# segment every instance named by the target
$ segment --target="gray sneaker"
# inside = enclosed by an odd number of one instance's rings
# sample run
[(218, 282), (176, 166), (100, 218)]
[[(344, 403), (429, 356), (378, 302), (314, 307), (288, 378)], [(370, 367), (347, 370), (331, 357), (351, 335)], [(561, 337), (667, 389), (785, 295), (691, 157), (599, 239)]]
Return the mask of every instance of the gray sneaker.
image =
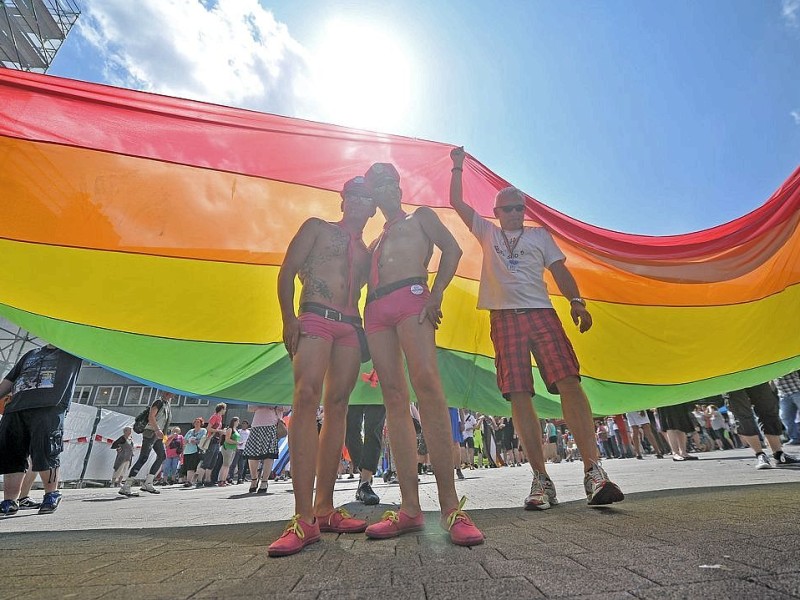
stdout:
[(138, 492), (131, 491), (131, 484), (127, 481), (123, 483), (123, 484), (118, 491), (118, 494), (128, 497), (134, 497), (139, 496)]
[(755, 468), (758, 470), (771, 469), (773, 466), (769, 458), (765, 453), (761, 452), (756, 457), (756, 464)]
[(584, 480), (584, 486), (588, 505), (593, 506), (606, 505), (624, 500), (624, 495), (618, 486), (611, 481), (606, 473), (599, 463), (595, 463), (585, 475)]
[(524, 502), (524, 506), (525, 510), (545, 510), (551, 507), (548, 496), (543, 484), (542, 474), (541, 474), (534, 470), (530, 492)]
[(556, 494), (556, 489), (554, 484), (550, 477), (545, 473), (540, 473), (539, 478), (541, 482), (546, 494), (550, 505), (554, 506), (559, 504)]

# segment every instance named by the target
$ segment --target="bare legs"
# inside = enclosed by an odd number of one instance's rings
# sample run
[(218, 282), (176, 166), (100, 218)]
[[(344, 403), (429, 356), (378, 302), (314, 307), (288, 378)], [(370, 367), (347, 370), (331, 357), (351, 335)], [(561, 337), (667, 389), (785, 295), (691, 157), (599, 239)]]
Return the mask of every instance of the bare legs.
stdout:
[(402, 357), (405, 353), (410, 379), (419, 403), (420, 417), (436, 481), (441, 511), (445, 513), (457, 507), (458, 503), (452, 472), (452, 439), (449, 416), (438, 372), (433, 328), (428, 321), (419, 325), (415, 316), (402, 321), (396, 330), (386, 330), (369, 335), (369, 343), (374, 365), (380, 379), (386, 412), (386, 419), (390, 442), (402, 495), (401, 510), (413, 518), (420, 513), (416, 460), (416, 436), (409, 409), (409, 392), (406, 384)]
[[(356, 379), (360, 362), (359, 349), (341, 346), (334, 347), (331, 342), (315, 337), (301, 337), (293, 362), (295, 381), (292, 418), (292, 431), (289, 437), (289, 445), (292, 464), (292, 477), (295, 500), (295, 511), (304, 522), (314, 522), (315, 510), (313, 499), (315, 473), (318, 477), (318, 497), (317, 508), (333, 510), (332, 501), (333, 488), (344, 439), (346, 404)], [(326, 385), (325, 412), (326, 416), (321, 434), (317, 433), (316, 412), (322, 395), (323, 381)]]
[(595, 440), (595, 433), (590, 404), (586, 395), (577, 377), (569, 377), (555, 383), (560, 394), (563, 416), (574, 438), (576, 444), (580, 452), (585, 471), (589, 470), (592, 465), (599, 462), (599, 452)]
[(334, 347), (326, 377), (323, 403), (325, 416), (319, 438), (316, 468), (317, 483), (314, 510), (315, 515), (320, 516), (327, 515), (334, 511), (333, 493), (345, 438), (347, 408), (349, 399), (357, 378), (360, 365), (360, 349), (345, 347)]
[[(763, 451), (761, 446), (761, 442), (758, 435), (747, 436), (739, 434), (740, 438), (757, 454)], [(782, 444), (779, 436), (774, 435), (764, 434), (769, 447), (773, 454), (783, 449), (782, 448)]]
[(541, 473), (546, 473), (546, 469), (542, 443), (542, 434), (540, 424), (529, 392), (517, 392), (509, 394), (512, 407), (512, 416), (515, 430), (533, 469)]

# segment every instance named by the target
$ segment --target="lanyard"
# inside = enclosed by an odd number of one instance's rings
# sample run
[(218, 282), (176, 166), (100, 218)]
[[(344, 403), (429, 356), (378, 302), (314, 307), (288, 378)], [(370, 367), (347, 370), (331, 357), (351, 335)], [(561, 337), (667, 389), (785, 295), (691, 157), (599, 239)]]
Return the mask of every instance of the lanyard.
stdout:
[(501, 233), (507, 250), (508, 250), (508, 257), (509, 259), (513, 258), (513, 254), (514, 250), (517, 246), (523, 234), (524, 234), (525, 229), (524, 226), (520, 234), (514, 241), (513, 246), (509, 241), (507, 235), (506, 237), (505, 231), (501, 229)]

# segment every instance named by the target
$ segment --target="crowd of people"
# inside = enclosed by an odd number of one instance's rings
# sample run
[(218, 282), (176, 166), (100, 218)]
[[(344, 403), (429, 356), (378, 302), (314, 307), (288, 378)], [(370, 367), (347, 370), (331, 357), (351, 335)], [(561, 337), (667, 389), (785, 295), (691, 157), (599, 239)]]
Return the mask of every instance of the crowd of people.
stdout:
[(126, 427), (120, 437), (113, 442), (111, 448), (117, 452), (111, 484), (120, 486), (119, 494), (126, 496), (139, 495), (132, 490), (140, 469), (149, 460), (151, 452), (155, 452), (155, 458), (141, 488), (145, 493), (160, 494), (158, 486), (180, 484), (184, 487), (222, 487), (250, 482), (249, 493), (263, 494), (267, 493), (273, 462), (278, 456), (278, 441), (288, 433), (284, 420), (288, 407), (259, 405), (248, 406), (248, 410), (253, 413), (252, 423), (233, 417), (225, 423), (227, 404), (219, 403), (206, 422), (201, 416), (195, 418), (190, 429), (184, 435), (179, 427), (170, 426), (170, 402), (175, 395), (167, 392), (162, 394), (149, 408), (148, 422), (142, 432), (142, 445), (136, 462), (130, 467), (133, 455), (132, 428)]
[[(592, 328), (592, 316), (560, 249), (546, 228), (525, 226), (525, 195), (509, 186), (494, 197), (494, 222), (480, 215), (463, 198), (464, 149), (451, 151), (450, 204), (482, 248), (482, 263), (477, 308), (489, 312), (498, 391), (508, 401), (510, 417), (494, 417), (448, 407), (437, 363), (435, 335), (442, 318), (442, 296), (454, 276), (462, 254), (458, 242), (432, 209), (422, 206), (409, 213), (402, 208), (401, 175), (391, 163), (375, 163), (363, 174), (349, 179), (341, 190), (342, 219), (334, 223), (313, 217), (304, 222), (289, 245), (277, 279), (284, 340), (293, 369), (294, 391), (292, 407), (253, 406), (251, 424), (226, 417), (227, 406), (220, 402), (207, 420), (199, 416), (185, 433), (171, 424), (171, 393), (163, 392), (133, 425), (144, 437), (135, 462), (129, 429), (113, 444), (118, 454), (112, 477), (122, 495), (129, 497), (152, 453), (156, 456), (143, 480), (142, 491), (158, 495), (157, 483), (204, 487), (249, 481), (251, 493), (265, 493), (290, 408), (289, 451), (296, 514), (268, 549), (269, 556), (289, 556), (321, 540), (321, 533), (363, 533), (371, 539), (386, 539), (421, 530), (425, 524), (419, 497), (419, 475), (433, 473), (441, 512), (439, 524), (453, 544), (470, 547), (484, 542), (484, 535), (464, 509), (466, 498), (457, 496), (455, 484), (465, 468), (530, 466), (532, 479), (530, 492), (521, 503), (524, 510), (547, 510), (559, 502), (547, 465), (563, 460), (581, 462), (587, 505), (604, 506), (624, 500), (624, 494), (608, 475), (600, 460), (671, 456), (676, 463), (696, 458), (692, 451), (745, 444), (756, 452), (758, 468), (792, 466), (799, 461), (783, 451), (781, 435), (786, 428), (792, 445), (798, 442), (796, 415), (800, 400), (800, 382), (793, 373), (777, 381), (777, 396), (767, 384), (730, 392), (725, 403), (720, 399), (595, 419), (581, 381), (579, 361), (552, 302), (543, 276), (546, 270), (569, 305), (569, 317), (581, 335)], [(57, 490), (61, 432), (81, 360), (51, 346), (27, 353), (0, 383), (0, 397), (12, 393), (0, 425), (0, 472), (6, 475), (1, 513), (9, 515), (19, 511), (26, 470), (39, 473), (46, 485), (40, 512), (53, 512), (62, 498)], [(358, 473), (357, 500), (368, 505), (380, 503), (371, 481), (380, 472), (400, 486), (401, 504), (370, 524), (333, 505), (334, 484), (344, 469), (342, 458), (348, 456), (353, 477)], [(362, 363), (371, 359), (384, 403), (380, 407), (349, 405)], [(533, 401), (532, 355), (547, 391), (559, 396), (564, 421), (539, 420)], [(382, 233), (368, 247), (362, 238), (365, 225), (379, 209), (385, 220)], [(437, 274), (430, 281), (429, 264), (435, 248), (440, 252)], [(362, 287), (367, 289), (363, 322), (358, 310)], [(299, 303), (295, 302), (295, 279), (301, 280)], [(410, 404), (409, 381), (418, 403)], [(762, 448), (761, 432), (770, 454)]]

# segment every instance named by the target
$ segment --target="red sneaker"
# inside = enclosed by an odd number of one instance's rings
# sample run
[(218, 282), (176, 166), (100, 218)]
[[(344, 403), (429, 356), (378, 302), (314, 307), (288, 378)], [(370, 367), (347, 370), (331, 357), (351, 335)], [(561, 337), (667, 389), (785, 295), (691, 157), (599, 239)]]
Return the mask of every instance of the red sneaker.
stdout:
[(424, 515), (421, 513), (415, 517), (408, 516), (405, 512), (386, 511), (382, 516), (380, 521), (367, 527), (365, 532), (367, 537), (374, 539), (386, 539), (396, 537), (406, 533), (420, 531), (424, 529)]
[(278, 540), (272, 543), (268, 548), (268, 556), (274, 557), (286, 556), (296, 554), (306, 546), (319, 541), (320, 539), (320, 530), (317, 520), (312, 525), (300, 520), (300, 515), (294, 515), (292, 519)]
[(453, 509), (443, 516), (441, 526), (448, 531), (452, 543), (461, 546), (472, 546), (482, 544), (485, 538), (481, 531), (476, 527), (468, 515), (462, 510), (466, 500), (466, 496), (464, 496), (459, 503), (458, 507)]
[(367, 527), (367, 521), (355, 518), (344, 508), (338, 508), (327, 515), (316, 517), (320, 532), (349, 533), (359, 533), (364, 531)]

